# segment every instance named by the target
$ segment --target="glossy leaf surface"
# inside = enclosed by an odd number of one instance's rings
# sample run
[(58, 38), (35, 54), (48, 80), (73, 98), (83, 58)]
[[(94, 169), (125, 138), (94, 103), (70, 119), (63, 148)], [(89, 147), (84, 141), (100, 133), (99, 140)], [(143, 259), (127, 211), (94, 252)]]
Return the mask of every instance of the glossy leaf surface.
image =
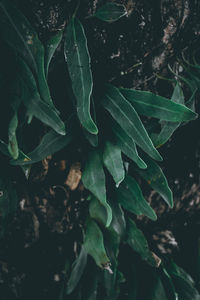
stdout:
[(91, 134), (91, 133), (86, 130), (83, 129), (84, 134), (86, 138), (90, 144), (91, 145), (94, 147), (97, 147), (98, 145), (98, 135)]
[(155, 162), (150, 158), (146, 156), (145, 159), (145, 161), (147, 165), (147, 169), (143, 170), (142, 170), (138, 168), (136, 170), (137, 173), (144, 178), (151, 187), (161, 195), (161, 196), (170, 207), (173, 207), (173, 197), (171, 189), (169, 188), (167, 180), (162, 170), (158, 165), (156, 162)]
[(85, 187), (87, 189), (99, 200), (106, 209), (107, 213), (107, 219), (106, 226), (109, 226), (112, 219), (112, 212), (110, 207), (107, 202), (106, 197), (106, 196), (105, 176), (102, 163), (101, 158), (98, 152), (94, 151), (90, 153), (88, 158), (86, 162), (86, 165), (83, 172), (82, 176), (82, 180)]
[(27, 110), (27, 114), (30, 116), (34, 116), (41, 121), (47, 125), (51, 127), (60, 134), (63, 135), (65, 134), (65, 126), (63, 122), (60, 118), (58, 114), (56, 109), (51, 105), (41, 100), (40, 96), (38, 92), (36, 83), (34, 78), (30, 70), (26, 64), (21, 60), (19, 60), (20, 66), (20, 75), (22, 87), (24, 93), (23, 98), (24, 105), (26, 106)]
[(178, 295), (178, 299), (188, 300), (192, 299), (196, 300), (200, 300), (200, 295), (196, 288), (195, 288), (193, 279), (191, 278), (189, 274), (188, 274), (181, 268), (174, 263), (172, 261), (170, 265), (166, 267), (168, 272), (170, 275), (173, 281), (176, 291)]
[(127, 223), (127, 227), (126, 236), (127, 234), (126, 240), (130, 247), (140, 255), (143, 260), (147, 261), (150, 265), (154, 266), (158, 266), (156, 264), (156, 262), (149, 248), (148, 243), (144, 235), (140, 229), (138, 229), (134, 221), (129, 218), (128, 217)]
[[(98, 134), (96, 134), (96, 135), (89, 132), (85, 129), (83, 127), (83, 132), (85, 136), (88, 141), (93, 147), (97, 147), (98, 145)], [(93, 120), (94, 118), (95, 124), (96, 122), (96, 113), (94, 101), (93, 97), (91, 97), (91, 107), (92, 115), (91, 113)]]
[(169, 299), (172, 300), (170, 299), (174, 300), (178, 300), (178, 295), (177, 295), (173, 281), (171, 277), (167, 271), (164, 266), (164, 264), (163, 263), (160, 267), (162, 270), (161, 274), (160, 272), (161, 278), (161, 279), (165, 288), (167, 294)]
[[(112, 221), (109, 227), (108, 226), (108, 230), (115, 233), (118, 237), (123, 238), (121, 237), (125, 234), (126, 224), (123, 211), (118, 203), (112, 202), (108, 203), (110, 204), (112, 211)], [(105, 225), (107, 220), (107, 212), (105, 208), (97, 198), (93, 197), (90, 200), (89, 210), (91, 218), (92, 218), (99, 222), (100, 224)]]
[(94, 220), (89, 220), (87, 223), (85, 235), (84, 243), (83, 245), (88, 254), (92, 256), (98, 266), (102, 268), (102, 267), (106, 267), (109, 263), (109, 259), (107, 256), (106, 251), (104, 246), (103, 235), (99, 227)]
[[(159, 147), (167, 142), (177, 128), (179, 127), (180, 123), (178, 122), (171, 122), (163, 121), (161, 124), (161, 130), (159, 134), (154, 134), (152, 137), (154, 145), (158, 148)], [(172, 96), (172, 101), (177, 102), (175, 103), (183, 104), (184, 102), (184, 97), (183, 92), (179, 84), (177, 83)]]
[(101, 224), (105, 226), (107, 222), (107, 211), (104, 205), (101, 204), (101, 203), (96, 197), (92, 196), (90, 200), (89, 209), (90, 216)]
[(158, 118), (162, 120), (176, 122), (180, 122), (190, 120), (194, 120), (197, 116), (196, 114), (185, 106), (181, 104), (176, 103), (166, 98), (156, 95), (150, 92), (141, 91), (126, 89), (120, 89), (120, 91), (123, 95), (133, 106), (138, 113), (147, 116)]
[(129, 176), (127, 176), (121, 184), (117, 191), (117, 198), (119, 203), (127, 210), (138, 215), (144, 215), (148, 217), (153, 220), (156, 220), (157, 218), (155, 213), (148, 203), (144, 198), (141, 190), (135, 179)]
[(76, 98), (77, 111), (79, 119), (83, 127), (92, 134), (97, 134), (98, 130), (94, 122), (91, 117), (90, 112), (90, 101), (92, 90), (93, 85), (92, 76), (90, 65), (90, 58), (87, 46), (87, 41), (83, 27), (80, 22), (77, 18), (72, 17), (70, 22), (67, 27), (64, 49), (65, 57), (68, 66), (68, 70), (71, 78), (73, 91)]
[[(12, 157), (9, 151), (8, 150), (8, 143), (7, 145), (4, 141), (0, 140), (0, 152), (1, 152), (5, 155), (11, 158), (12, 158)], [(27, 160), (27, 161), (31, 159), (19, 149), (19, 155), (18, 159), (21, 160)], [(17, 161), (16, 159), (15, 161)], [(13, 161), (14, 163), (14, 160)]]
[(121, 239), (122, 239), (125, 233), (126, 229), (126, 223), (123, 210), (122, 209), (120, 204), (116, 202), (112, 201), (114, 202), (110, 202), (110, 203), (112, 210), (113, 218), (112, 216), (112, 221), (108, 229), (113, 232)]
[(137, 150), (135, 142), (129, 137), (126, 133), (117, 123), (113, 122), (112, 126), (112, 130), (116, 138), (117, 142), (121, 150), (125, 155), (131, 159), (137, 164), (139, 168), (145, 169), (147, 167), (144, 161), (140, 158), (138, 153)]
[(48, 73), (49, 65), (56, 50), (60, 43), (62, 39), (63, 33), (64, 32), (60, 31), (48, 39), (44, 46), (45, 48), (44, 64), (45, 74), (47, 78)]
[(97, 10), (94, 16), (101, 20), (106, 22), (111, 23), (118, 20), (119, 19), (127, 14), (127, 13), (126, 9), (124, 5), (116, 4), (118, 3), (109, 2), (104, 5)]
[(137, 145), (141, 147), (143, 151), (144, 151), (153, 158), (157, 160), (163, 160), (158, 152), (154, 147), (152, 142), (148, 135), (148, 134), (143, 125), (137, 113), (130, 103), (125, 99), (118, 89), (113, 86), (109, 85), (108, 84), (105, 95), (102, 102), (103, 106), (109, 111), (113, 118), (123, 129), (129, 136), (129, 137), (133, 139)]
[(112, 176), (116, 184), (116, 186), (117, 188), (124, 179), (125, 175), (125, 173), (123, 163), (121, 155), (121, 151), (119, 147), (109, 141), (106, 141), (105, 143), (103, 155), (103, 162), (106, 167)]
[(59, 151), (68, 145), (72, 140), (73, 136), (71, 132), (63, 136), (60, 135), (53, 130), (50, 130), (42, 139), (40, 143), (32, 152), (28, 154), (29, 160), (25, 159), (19, 159), (11, 162), (12, 165), (25, 165), (34, 163), (38, 162), (42, 160), (48, 156), (53, 154)]

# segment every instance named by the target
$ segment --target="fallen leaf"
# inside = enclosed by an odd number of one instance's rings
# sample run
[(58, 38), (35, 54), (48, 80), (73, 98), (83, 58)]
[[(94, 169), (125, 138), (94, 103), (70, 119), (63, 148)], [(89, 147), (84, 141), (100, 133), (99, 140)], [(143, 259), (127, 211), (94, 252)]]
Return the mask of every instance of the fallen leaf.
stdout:
[(70, 190), (74, 191), (78, 186), (81, 179), (82, 172), (81, 171), (81, 166), (79, 162), (77, 162), (73, 164), (72, 165), (69, 172), (68, 176), (65, 182), (65, 183), (70, 189)]

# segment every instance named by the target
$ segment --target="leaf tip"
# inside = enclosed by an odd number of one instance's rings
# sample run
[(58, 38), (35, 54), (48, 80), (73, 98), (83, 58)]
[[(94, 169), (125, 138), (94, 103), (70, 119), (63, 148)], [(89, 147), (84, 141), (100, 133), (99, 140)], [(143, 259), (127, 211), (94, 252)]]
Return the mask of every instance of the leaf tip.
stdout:
[(168, 185), (168, 190), (167, 194), (163, 195), (163, 198), (170, 208), (173, 208), (174, 204), (173, 198), (173, 194), (170, 188), (169, 187)]
[(149, 218), (153, 221), (157, 221), (157, 216), (153, 209), (152, 208), (152, 212), (151, 217), (149, 214)]
[(146, 163), (142, 160), (141, 159), (138, 163), (139, 168), (143, 169), (147, 169), (147, 167)]
[(97, 135), (98, 133), (98, 129), (95, 125), (95, 128), (92, 130), (91, 131), (92, 134)]
[(172, 195), (169, 202), (169, 207), (172, 209), (174, 207), (174, 203)]
[(61, 135), (66, 135), (66, 132), (65, 127), (61, 127), (57, 132)]
[(153, 221), (157, 221), (157, 215), (156, 215), (152, 217), (151, 220)]
[(193, 111), (194, 120), (198, 118), (198, 114), (194, 112)]
[(82, 121), (82, 124), (85, 129), (86, 130), (90, 133), (94, 135), (97, 135), (98, 133), (98, 129), (95, 123), (91, 120), (90, 123), (85, 123), (85, 125)]
[(117, 187), (115, 188), (118, 188), (120, 184), (121, 184), (125, 177), (125, 174), (119, 181), (118, 179), (118, 183), (117, 181), (115, 186)]
[(157, 150), (157, 155), (155, 157), (156, 160), (159, 161), (163, 161), (163, 159), (159, 152)]
[(112, 221), (112, 217), (108, 217), (107, 220), (106, 224), (105, 225), (105, 226), (107, 229), (110, 225)]
[(110, 205), (107, 204), (106, 206), (107, 214), (107, 220), (105, 226), (107, 229), (109, 227), (112, 221), (112, 210), (110, 206)]

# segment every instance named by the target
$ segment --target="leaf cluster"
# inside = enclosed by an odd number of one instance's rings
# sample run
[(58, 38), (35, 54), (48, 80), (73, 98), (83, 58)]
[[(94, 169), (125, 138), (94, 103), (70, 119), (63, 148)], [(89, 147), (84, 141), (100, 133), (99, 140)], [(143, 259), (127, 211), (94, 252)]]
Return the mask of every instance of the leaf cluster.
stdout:
[[(151, 188), (157, 192), (169, 206), (173, 208), (173, 197), (166, 178), (158, 162), (162, 161), (162, 157), (158, 150), (171, 136), (181, 123), (196, 119), (197, 116), (190, 101), (185, 101), (181, 85), (177, 82), (170, 100), (147, 91), (141, 91), (119, 87), (108, 84), (98, 87), (94, 84), (90, 58), (85, 31), (81, 22), (74, 13), (67, 24), (65, 30), (59, 32), (43, 44), (25, 16), (10, 1), (0, 0), (0, 34), (4, 46), (3, 50), (13, 61), (8, 71), (2, 59), (2, 72), (0, 88), (5, 99), (8, 98), (8, 119), (7, 126), (0, 142), (0, 150), (3, 156), (9, 157), (11, 165), (20, 167), (25, 171), (33, 164), (77, 142), (80, 136), (84, 140), (82, 182), (88, 193), (88, 214), (85, 219), (82, 238), (79, 242), (80, 252), (66, 276), (67, 284), (63, 289), (62, 297), (73, 294), (79, 300), (87, 280), (82, 276), (92, 264), (95, 272), (84, 299), (99, 299), (99, 286), (103, 286), (105, 292), (104, 299), (119, 299), (120, 289), (126, 280), (134, 278), (133, 283), (128, 284), (128, 299), (136, 299), (139, 288), (133, 259), (130, 258), (131, 270), (129, 275), (122, 274), (119, 256), (121, 247), (126, 247), (132, 253), (151, 266), (152, 282), (148, 299), (177, 299), (178, 294), (186, 300), (189, 292), (194, 294), (193, 299), (200, 299), (198, 293), (193, 286), (191, 278), (183, 276), (184, 271), (173, 263), (164, 266), (159, 258), (150, 250), (145, 236), (136, 225), (136, 216), (144, 215), (153, 221), (157, 219), (156, 214), (144, 197), (138, 179), (143, 178)], [(53, 101), (48, 83), (49, 66), (56, 50), (63, 39), (64, 43), (63, 56), (69, 77), (66, 83), (69, 92), (66, 96), (67, 101), (71, 101), (72, 107), (70, 111), (60, 113)], [(127, 15), (126, 8), (113, 2), (109, 2), (98, 9), (93, 17), (98, 18), (103, 22), (111, 23)], [(36, 120), (46, 131), (36, 148), (26, 151), (29, 147), (23, 137), (24, 130)], [(15, 195), (9, 192), (9, 188), (2, 180), (1, 187), (4, 196), (0, 196), (0, 202), (3, 218), (7, 214), (9, 201), (15, 206)], [(156, 132), (151, 128), (152, 120), (156, 121)]]

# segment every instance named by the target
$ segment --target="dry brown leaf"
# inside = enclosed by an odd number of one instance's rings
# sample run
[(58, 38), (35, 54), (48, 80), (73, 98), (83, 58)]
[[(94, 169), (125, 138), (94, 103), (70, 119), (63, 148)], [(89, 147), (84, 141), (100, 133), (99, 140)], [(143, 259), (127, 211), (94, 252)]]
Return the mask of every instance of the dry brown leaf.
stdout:
[(153, 257), (155, 261), (155, 262), (157, 269), (160, 265), (162, 261), (161, 260), (154, 252), (151, 252)]
[(81, 166), (79, 162), (73, 164), (72, 165), (69, 172), (68, 176), (65, 182), (65, 183), (70, 189), (70, 190), (74, 191), (78, 186), (81, 179), (82, 174), (81, 170)]

